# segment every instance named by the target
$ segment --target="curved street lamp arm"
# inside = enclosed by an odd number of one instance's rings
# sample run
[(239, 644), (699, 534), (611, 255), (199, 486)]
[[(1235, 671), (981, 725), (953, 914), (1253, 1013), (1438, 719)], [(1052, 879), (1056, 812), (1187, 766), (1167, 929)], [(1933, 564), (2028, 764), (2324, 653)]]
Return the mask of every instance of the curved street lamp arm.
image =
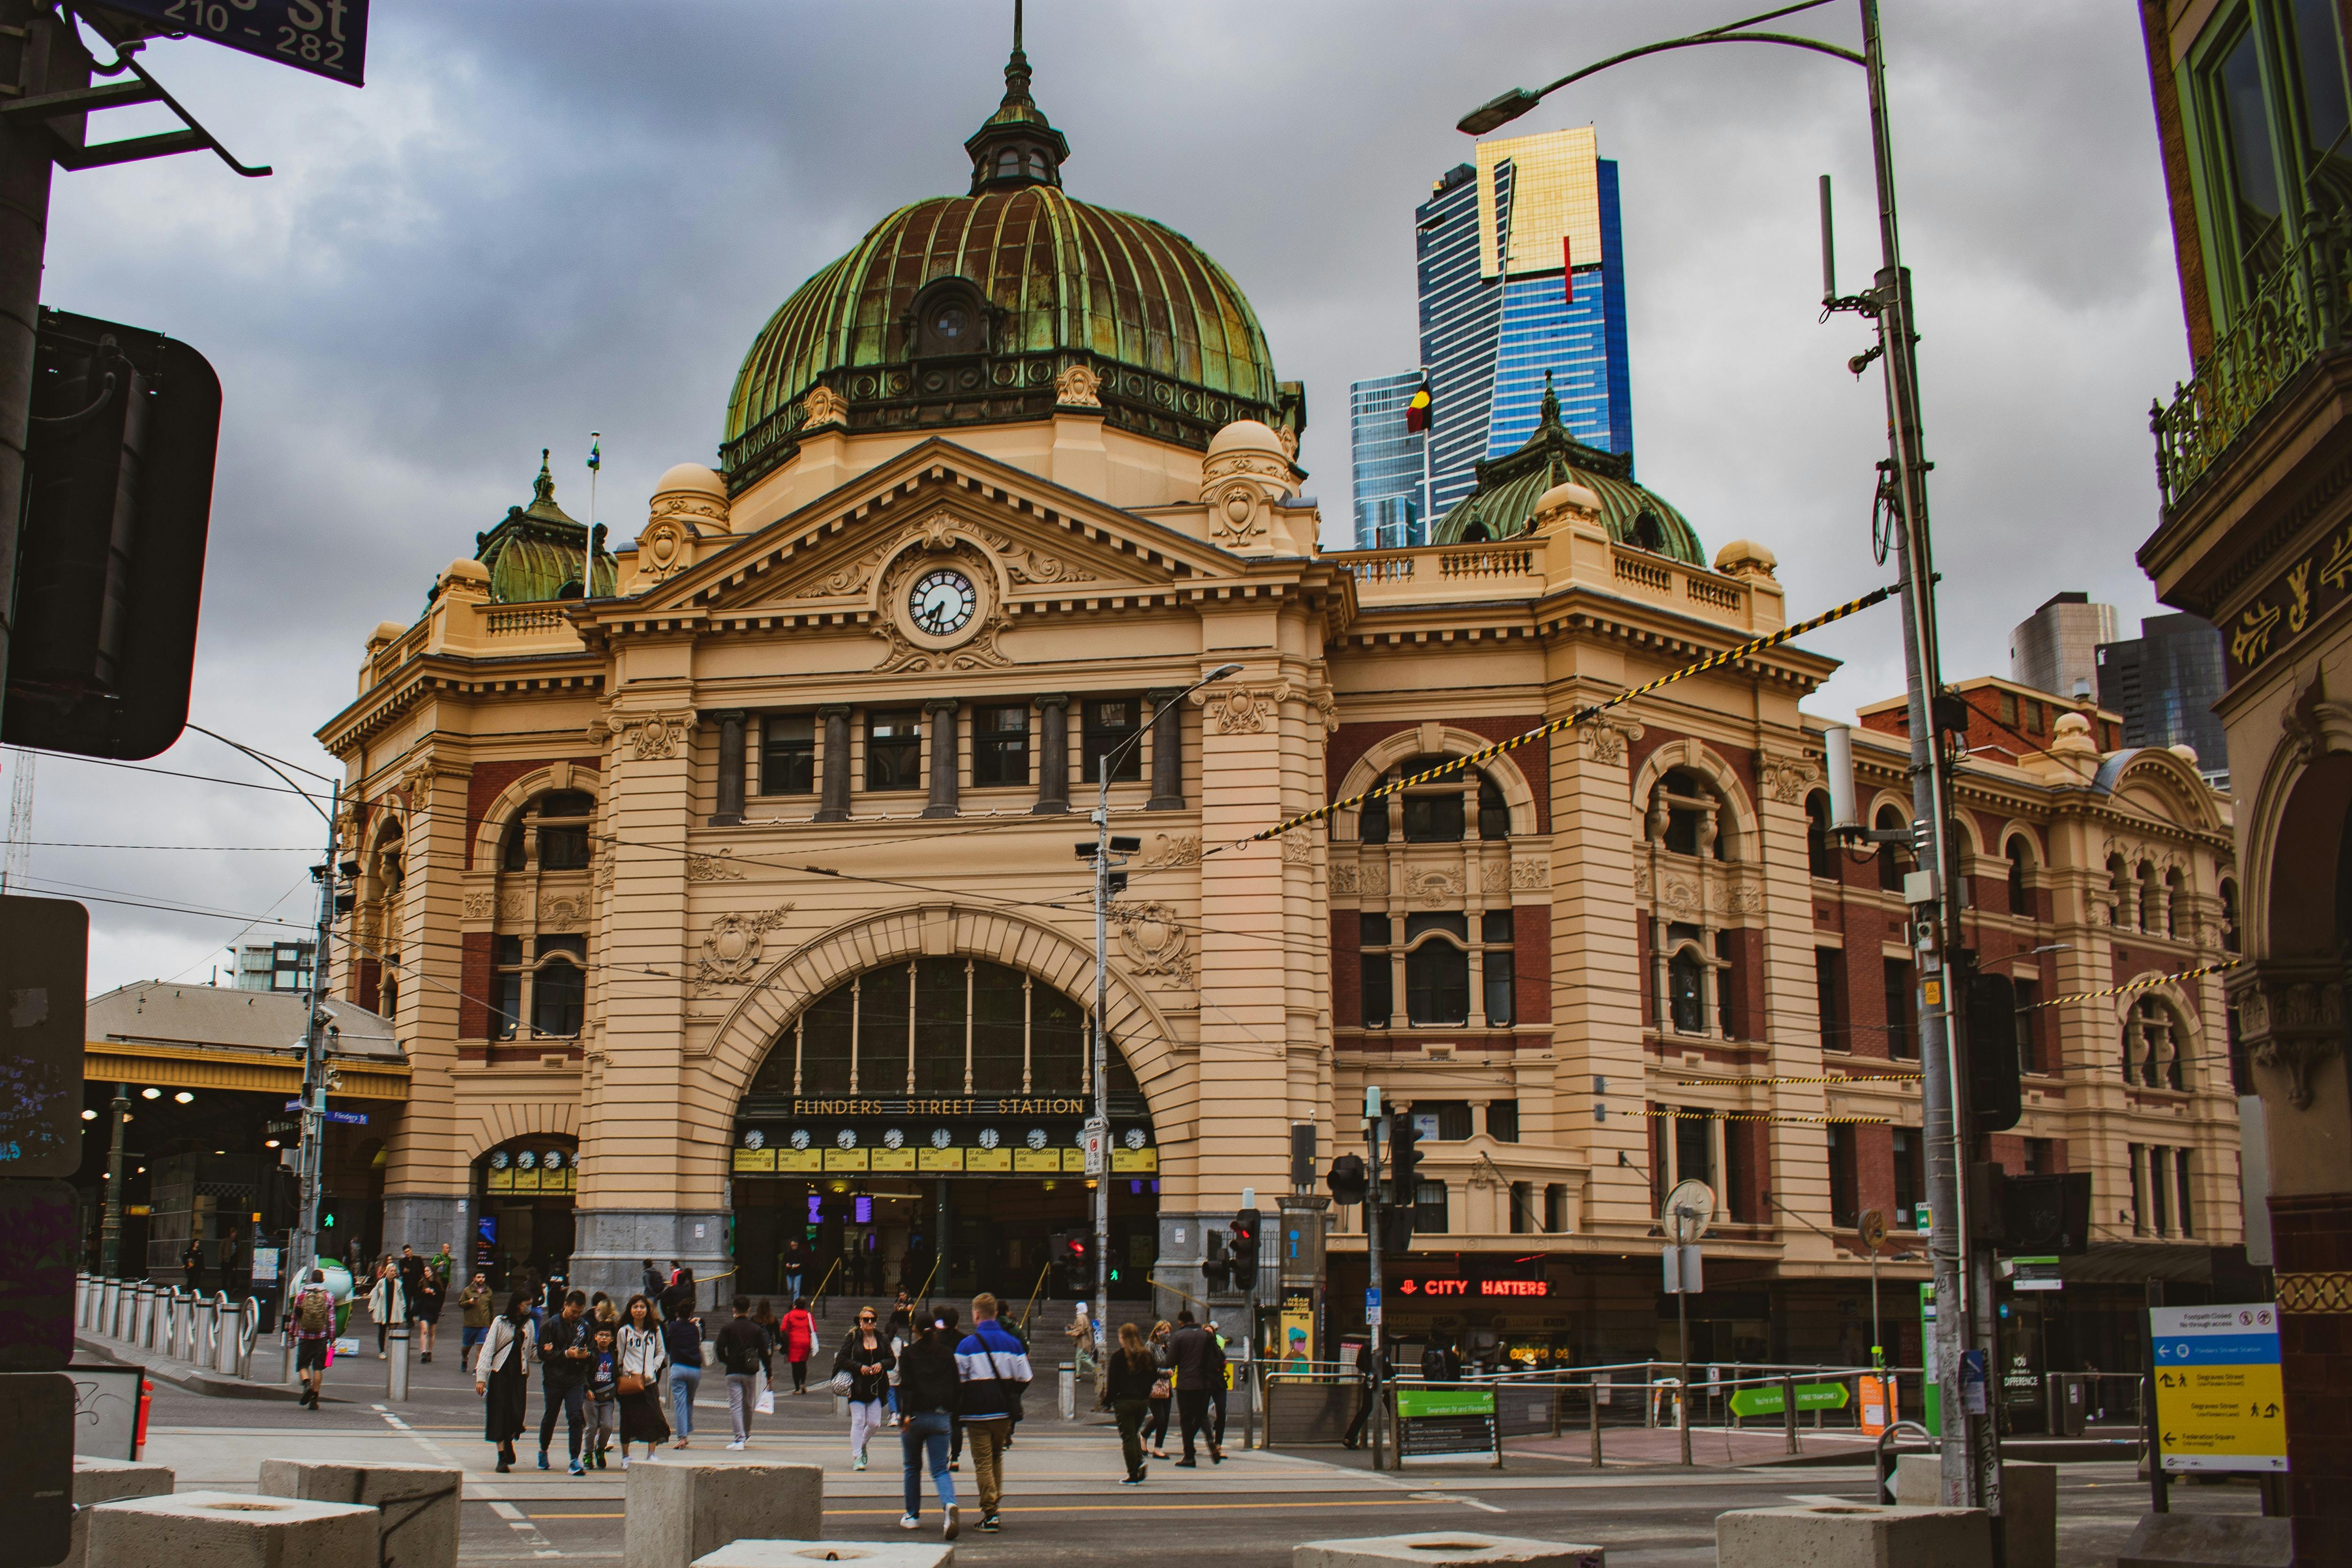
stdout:
[[(261, 764), (288, 785), (331, 826), (334, 820), (331, 812), (320, 807), (314, 796), (270, 758), (248, 747), (201, 726), (191, 723), (184, 727), (226, 745)], [(289, 763), (299, 771), (309, 772), (309, 769)], [(340, 781), (327, 780), (332, 784)]]

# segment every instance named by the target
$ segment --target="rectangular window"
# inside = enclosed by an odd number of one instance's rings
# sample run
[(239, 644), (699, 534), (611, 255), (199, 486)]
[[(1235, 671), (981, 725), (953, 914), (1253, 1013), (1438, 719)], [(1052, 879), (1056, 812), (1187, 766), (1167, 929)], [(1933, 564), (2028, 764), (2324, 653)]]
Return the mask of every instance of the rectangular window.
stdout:
[(1552, 1234), (1565, 1234), (1568, 1229), (1568, 1190), (1565, 1184), (1553, 1183), (1546, 1185), (1544, 1196), (1544, 1231)]
[(1406, 956), (1407, 1008), (1409, 1020), (1415, 1025), (1457, 1025), (1468, 1021), (1468, 991), (1467, 916), (1463, 914), (1416, 914), (1406, 916), (1405, 939), (1408, 944), (1425, 937)]
[(1675, 1176), (1677, 1181), (1700, 1180), (1713, 1185), (1711, 1114), (1703, 1109), (1682, 1108), (1674, 1118), (1675, 1161)]
[(1914, 1001), (1911, 963), (1903, 960), (1884, 959), (1884, 1002), (1888, 1055), (1895, 1059), (1913, 1059), (1917, 1052), (1911, 1018)]
[(1738, 1001), (1739, 981), (1734, 935), (1730, 931), (1718, 930), (1714, 936), (1715, 953), (1719, 964), (1715, 977), (1717, 991), (1719, 1031), (1727, 1039), (1741, 1039)]
[(1423, 1181), (1416, 1182), (1414, 1228), (1419, 1234), (1440, 1235), (1448, 1233), (1450, 1227), (1448, 1188), (1443, 1181)]
[(523, 960), (521, 937), (514, 936), (498, 936), (494, 940), (494, 963), (496, 967), (490, 1038), (501, 1040), (511, 1039), (519, 1029), (522, 1014), (521, 998)]
[(2042, 735), (2044, 730), (2044, 705), (2038, 701), (2028, 701), (2024, 706), (2025, 728), (2028, 735)]
[(1099, 787), (1100, 759), (1123, 747), (1127, 747), (1112, 765), (1111, 778), (1115, 780), (1134, 780), (1141, 778), (1142, 746), (1126, 746), (1141, 727), (1140, 701), (1132, 697), (1089, 699), (1083, 704), (1083, 784), (1089, 789)]
[(762, 795), (807, 795), (816, 791), (816, 739), (814, 716), (806, 715), (770, 715), (762, 723), (760, 791)]
[(921, 715), (918, 709), (872, 710), (866, 716), (866, 789), (870, 791), (914, 790), (923, 787), (920, 766)]
[(582, 1032), (584, 1009), (586, 939), (579, 936), (540, 936), (534, 942), (531, 1016), (533, 1031), (543, 1036), (574, 1038)]
[(1833, 1124), (1827, 1129), (1831, 1190), (1832, 1223), (1835, 1227), (1851, 1228), (1858, 1223), (1856, 1145), (1853, 1127)]
[(1893, 1171), (1896, 1228), (1916, 1229), (1916, 1210), (1926, 1186), (1921, 1160), (1925, 1142), (1917, 1129), (1895, 1128), (1892, 1132)]
[(1753, 1223), (1759, 1218), (1753, 1211), (1751, 1159), (1747, 1124), (1730, 1124), (1725, 1127), (1723, 1179), (1720, 1195), (1726, 1215), (1732, 1222)]
[(1389, 842), (1391, 823), (1389, 798), (1383, 797), (1367, 803), (1359, 814), (1359, 841), (1367, 844)]
[(2192, 1218), (2191, 1187), (2191, 1151), (2184, 1148), (2175, 1151), (2179, 1234), (2185, 1238), (2195, 1234)]
[(1509, 1229), (1512, 1234), (1530, 1234), (1534, 1228), (1532, 1211), (1533, 1199), (1532, 1184), (1528, 1182), (1512, 1182), (1509, 1187)]
[(1360, 971), (1363, 1023), (1368, 1027), (1384, 1027), (1390, 1023), (1393, 1009), (1391, 958), (1387, 950), (1391, 938), (1391, 924), (1387, 915), (1360, 915)]
[(2036, 1006), (2039, 1000), (2038, 981), (2022, 977), (2014, 979), (2016, 1014), (2015, 1030), (2021, 1073), (2030, 1075), (2040, 1071), (2038, 1042), (2041, 1014)]
[(1485, 912), (1481, 918), (1482, 969), (1485, 1015), (1490, 1026), (1507, 1026), (1515, 1022), (1514, 994), (1513, 915), (1509, 909)]
[(2018, 701), (2016, 694), (2002, 690), (1998, 695), (1998, 721), (2006, 726), (2013, 727), (2019, 722)]
[(1489, 1136), (1498, 1142), (1515, 1143), (1519, 1141), (1519, 1106), (1516, 1100), (1490, 1102), (1486, 1113), (1486, 1129)]
[(1465, 821), (1462, 794), (1456, 789), (1439, 794), (1409, 794), (1403, 798), (1402, 812), (1403, 836), (1408, 842), (1456, 842), (1464, 840)]
[(1466, 1101), (1440, 1101), (1422, 1100), (1412, 1103), (1412, 1116), (1416, 1130), (1423, 1141), (1465, 1141), (1472, 1136), (1472, 1108)]
[(2147, 1152), (2154, 1230), (2160, 1236), (2170, 1231), (2170, 1196), (2172, 1171), (2171, 1152), (2162, 1146), (2149, 1145)]
[(1846, 1024), (1843, 986), (1843, 949), (1823, 947), (1816, 949), (1815, 976), (1821, 1047), (1826, 1051), (1849, 1051), (1853, 1048)]
[(2135, 1233), (2144, 1233), (2147, 1229), (2147, 1207), (2145, 1198), (2143, 1145), (2132, 1144), (2127, 1145), (2130, 1193), (2130, 1209)]
[(2052, 1145), (2050, 1140), (2028, 1138), (2023, 1141), (2024, 1175), (2035, 1176), (2054, 1174)]
[(1026, 786), (1030, 781), (1030, 711), (1025, 706), (982, 706), (976, 710), (973, 724), (971, 773), (973, 786)]

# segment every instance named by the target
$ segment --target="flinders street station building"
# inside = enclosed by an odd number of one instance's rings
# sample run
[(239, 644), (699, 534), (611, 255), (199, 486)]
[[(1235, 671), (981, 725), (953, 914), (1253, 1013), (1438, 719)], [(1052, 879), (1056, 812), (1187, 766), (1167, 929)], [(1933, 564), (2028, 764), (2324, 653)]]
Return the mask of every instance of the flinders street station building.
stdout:
[[(1643, 1359), (1673, 1339), (1655, 1218), (1664, 1190), (1696, 1176), (1718, 1194), (1693, 1353), (1713, 1360), (1860, 1356), (1871, 1314), (1860, 1215), (1882, 1211), (1888, 1352), (1916, 1366), (1927, 1189), (1899, 848), (1847, 850), (1828, 835), (1822, 721), (1801, 710), (1834, 663), (1786, 644), (1371, 806), (1253, 841), (1285, 819), (1525, 731), (1790, 622), (1787, 585), (1761, 543), (1719, 542), (1547, 413), (1523, 450), (1485, 463), (1460, 543), (1383, 551), (1327, 550), (1296, 459), (1306, 392), (1282, 379), (1240, 283), (1173, 227), (1076, 200), (1017, 49), (1002, 105), (967, 141), (969, 191), (905, 204), (792, 293), (751, 344), (727, 403), (718, 465), (669, 468), (631, 539), (573, 520), (542, 467), (533, 492), (436, 576), (421, 615), (368, 636), (352, 702), (318, 732), (347, 768), (344, 847), (363, 869), (336, 944), (335, 994), (386, 1015), (413, 1069), (408, 1097), (348, 1171), (387, 1249), (449, 1242), (499, 1279), (530, 1270), (617, 1290), (650, 1259), (774, 1296), (799, 1266), (804, 1290), (1034, 1292), (1055, 1232), (1091, 1226), (1096, 1181), (1108, 1182), (1117, 1318), (1214, 1299), (1204, 1264), (1246, 1190), (1268, 1211), (1289, 1191), (1293, 1127), (1313, 1126), (1318, 1163), (1362, 1147), (1368, 1083), (1423, 1130), (1413, 1253), (1391, 1266), (1391, 1324), (1542, 1362)], [(1990, 678), (1970, 682), (1958, 843), (1976, 950), (2050, 1005), (2019, 1014), (2025, 1120), (1995, 1145), (2011, 1169), (2093, 1173), (2092, 1249), (2065, 1260), (2065, 1295), (2017, 1295), (2035, 1365), (2114, 1364), (2143, 1278), (2208, 1278), (2241, 1240), (2234, 1057), (2218, 978), (2061, 1001), (2220, 960), (2236, 940), (2229, 803), (2184, 754), (2123, 748), (2112, 712)], [(1108, 918), (1109, 1162), (1089, 1178), (1077, 1139), (1097, 1088), (1087, 1042), (1097, 988), (1088, 821), (1101, 758), (1113, 754), (1110, 831), (1141, 841)], [(1853, 741), (1864, 810), (1882, 828), (1909, 816), (1900, 702), (1864, 709)], [(1362, 1325), (1363, 1211), (1328, 1208), (1327, 1340)], [(1396, 1293), (1429, 1278), (1518, 1281), (1491, 1311), (1452, 1292)]]

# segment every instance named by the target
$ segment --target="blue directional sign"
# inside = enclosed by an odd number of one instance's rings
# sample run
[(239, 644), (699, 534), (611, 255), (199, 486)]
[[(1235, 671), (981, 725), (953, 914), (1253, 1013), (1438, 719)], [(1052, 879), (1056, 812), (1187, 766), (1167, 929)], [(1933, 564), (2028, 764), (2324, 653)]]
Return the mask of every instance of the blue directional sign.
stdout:
[(369, 0), (96, 0), (101, 8), (132, 16), (153, 31), (200, 38), (356, 87), (362, 86)]

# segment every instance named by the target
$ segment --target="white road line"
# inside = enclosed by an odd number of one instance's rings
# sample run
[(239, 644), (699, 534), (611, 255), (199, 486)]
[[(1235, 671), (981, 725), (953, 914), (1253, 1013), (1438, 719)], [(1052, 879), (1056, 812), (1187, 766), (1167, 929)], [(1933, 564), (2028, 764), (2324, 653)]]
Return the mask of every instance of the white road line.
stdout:
[(1853, 1505), (1857, 1500), (1852, 1497), (1829, 1494), (1787, 1494), (1790, 1501), (1796, 1504), (1809, 1506), (1831, 1506), (1844, 1507)]
[(537, 1557), (553, 1558), (561, 1555), (551, 1541), (539, 1531), (530, 1519), (512, 1504), (503, 1500), (491, 1500), (488, 1505), (496, 1515), (505, 1521)]
[(467, 1474), (467, 1469), (465, 1463), (436, 1439), (417, 1431), (383, 1406), (378, 1405), (373, 1407), (382, 1417), (442, 1465), (460, 1471), (464, 1491), (478, 1499), (488, 1500), (502, 1498), (507, 1495), (504, 1490), (493, 1484), (476, 1480)]
[(1410, 1495), (1419, 1500), (1458, 1503), (1492, 1513), (1502, 1514), (1509, 1511), (1471, 1497), (1440, 1492), (1414, 1492)]

